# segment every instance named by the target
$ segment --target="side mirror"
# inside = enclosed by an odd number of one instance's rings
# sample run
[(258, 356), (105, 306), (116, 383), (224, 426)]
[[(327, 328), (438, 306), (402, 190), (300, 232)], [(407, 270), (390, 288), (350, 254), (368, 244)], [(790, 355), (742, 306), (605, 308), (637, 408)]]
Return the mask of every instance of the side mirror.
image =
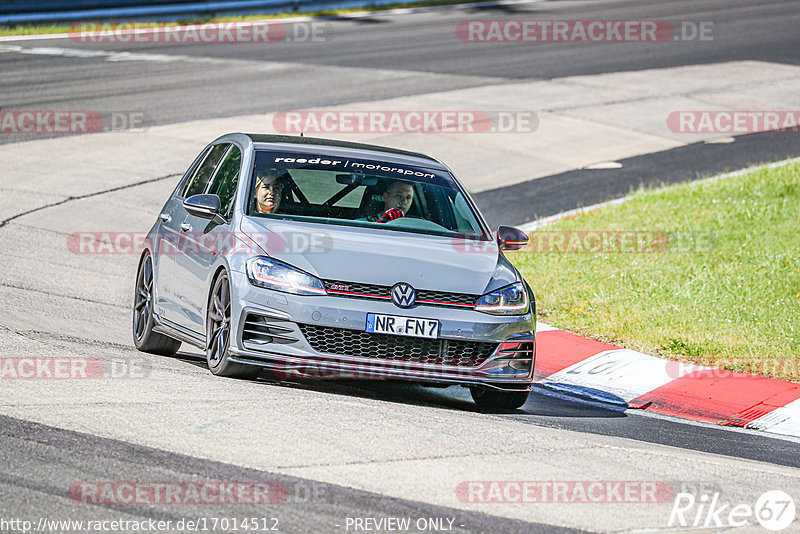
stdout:
[(187, 212), (194, 216), (200, 217), (205, 219), (209, 219), (218, 224), (223, 224), (227, 223), (226, 219), (219, 214), (221, 203), (220, 199), (217, 195), (209, 194), (196, 194), (184, 200), (183, 205)]
[(501, 250), (518, 250), (526, 246), (529, 239), (527, 235), (517, 228), (502, 225), (498, 227), (497, 234), (497, 242)]

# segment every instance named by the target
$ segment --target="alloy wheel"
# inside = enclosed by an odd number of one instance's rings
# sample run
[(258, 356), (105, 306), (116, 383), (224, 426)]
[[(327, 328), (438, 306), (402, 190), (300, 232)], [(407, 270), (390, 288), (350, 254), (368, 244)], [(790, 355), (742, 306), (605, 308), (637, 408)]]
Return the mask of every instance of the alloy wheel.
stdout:
[(222, 274), (215, 283), (208, 309), (207, 332), (207, 345), (206, 349), (209, 367), (217, 367), (223, 359), (228, 349), (230, 337), (230, 293), (227, 275)]
[(152, 314), (152, 298), (153, 272), (152, 259), (148, 254), (142, 262), (137, 278), (133, 317), (133, 324), (134, 334), (137, 341), (142, 340), (147, 332), (147, 328)]

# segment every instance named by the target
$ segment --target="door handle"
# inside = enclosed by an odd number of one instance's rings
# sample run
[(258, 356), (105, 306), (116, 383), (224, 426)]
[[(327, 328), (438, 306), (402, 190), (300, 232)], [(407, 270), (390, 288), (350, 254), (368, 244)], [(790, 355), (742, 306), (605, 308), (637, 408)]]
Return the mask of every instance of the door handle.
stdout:
[(192, 226), (188, 223), (182, 223), (180, 227), (182, 231), (187, 232), (191, 231), (192, 230)]
[(171, 216), (167, 213), (161, 213), (159, 217), (163, 222), (168, 223), (171, 221)]

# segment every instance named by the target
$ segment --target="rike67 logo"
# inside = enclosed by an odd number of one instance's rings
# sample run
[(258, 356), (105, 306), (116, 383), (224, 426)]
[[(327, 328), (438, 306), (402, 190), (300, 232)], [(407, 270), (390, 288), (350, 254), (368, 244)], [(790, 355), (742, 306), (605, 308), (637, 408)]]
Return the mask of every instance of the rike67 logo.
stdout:
[(757, 499), (754, 505), (743, 503), (734, 505), (722, 501), (720, 492), (702, 493), (699, 497), (692, 493), (677, 493), (668, 521), (668, 527), (687, 527), (693, 530), (698, 529), (741, 527), (752, 525), (755, 521), (762, 527), (771, 531), (778, 531), (788, 528), (795, 518), (796, 508), (793, 498), (782, 490), (772, 490), (764, 493)]

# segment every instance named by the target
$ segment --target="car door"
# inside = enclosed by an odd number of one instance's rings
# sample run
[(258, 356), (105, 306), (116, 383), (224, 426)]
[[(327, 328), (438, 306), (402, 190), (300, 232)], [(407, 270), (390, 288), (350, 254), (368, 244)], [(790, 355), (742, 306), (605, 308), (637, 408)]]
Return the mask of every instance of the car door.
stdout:
[[(183, 205), (183, 201), (192, 195), (204, 193), (229, 147), (230, 143), (221, 143), (211, 147), (203, 161), (198, 167), (194, 175), (176, 195), (171, 210), (171, 219), (164, 227), (165, 241), (169, 242), (169, 251), (165, 263), (169, 264), (169, 280), (164, 283), (167, 288), (166, 296), (170, 301), (170, 306), (166, 311), (165, 318), (182, 327), (198, 333), (202, 332), (203, 317), (197, 314), (196, 307), (191, 298), (191, 289), (184, 280), (185, 258), (195, 261), (203, 254), (202, 249), (198, 248), (199, 236), (196, 232), (206, 226), (195, 222), (199, 220), (210, 222), (189, 215)], [(179, 269), (179, 263), (183, 268)]]
[[(182, 313), (180, 324), (200, 334), (204, 333), (206, 300), (213, 266), (218, 256), (233, 237), (230, 222), (220, 224), (188, 213), (182, 226), (187, 245), (179, 254), (175, 255), (175, 280), (181, 295)], [(233, 205), (233, 201), (241, 169), (242, 151), (236, 144), (229, 144), (220, 160), (203, 193), (220, 196), (221, 205), (220, 214), (229, 222)], [(187, 191), (187, 198), (193, 194), (197, 191)]]
[(185, 211), (182, 205), (184, 192), (195, 176), (211, 150), (210, 146), (204, 149), (195, 159), (162, 209), (159, 215), (159, 227), (154, 245), (153, 256), (154, 268), (156, 275), (154, 279), (156, 300), (155, 305), (155, 311), (163, 319), (174, 321), (177, 314), (177, 307), (174, 294), (174, 257), (180, 245), (180, 225), (185, 217)]

